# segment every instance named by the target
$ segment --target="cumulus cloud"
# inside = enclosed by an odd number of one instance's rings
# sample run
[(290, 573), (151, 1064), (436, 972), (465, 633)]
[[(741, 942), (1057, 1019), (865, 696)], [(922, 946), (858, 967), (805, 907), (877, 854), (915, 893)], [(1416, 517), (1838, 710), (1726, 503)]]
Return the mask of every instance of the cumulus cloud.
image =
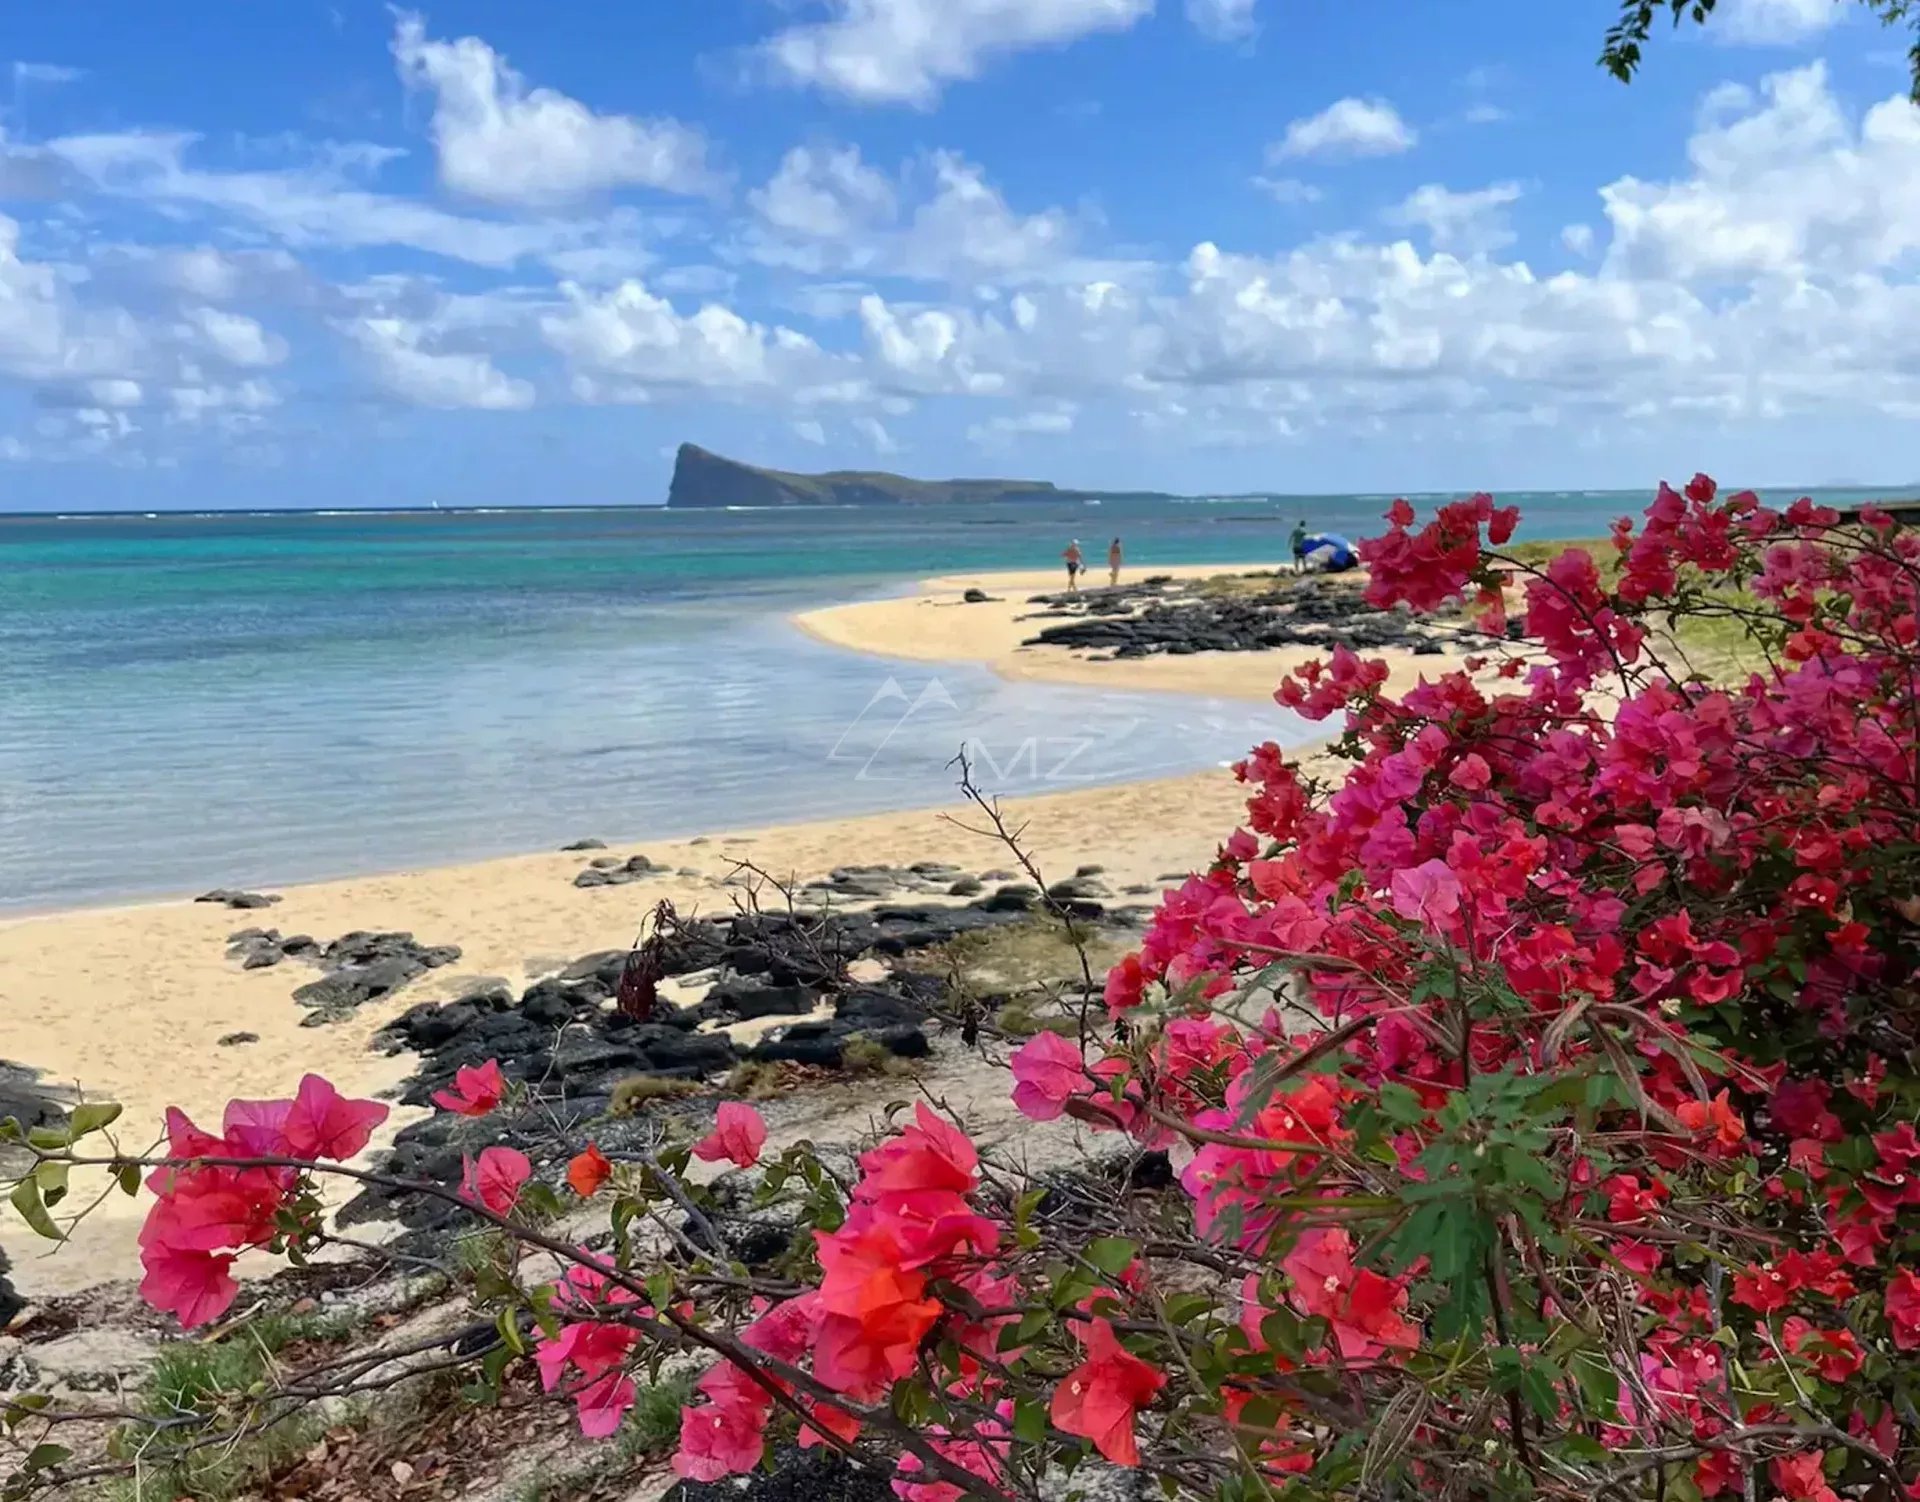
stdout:
[(1506, 210), (1521, 198), (1523, 191), (1518, 183), (1502, 182), (1477, 190), (1456, 192), (1436, 183), (1419, 186), (1386, 216), (1389, 223), (1426, 229), (1434, 248), (1472, 253), (1493, 251), (1511, 244), (1515, 239)]
[(1819, 35), (1844, 18), (1845, 6), (1841, 0), (1721, 0), (1709, 21), (1707, 33), (1720, 42), (1740, 45), (1795, 46)]
[(1258, 24), (1255, 13), (1257, 0), (1186, 0), (1185, 11), (1188, 19), (1202, 34), (1212, 40), (1231, 43), (1247, 41), (1257, 34)]
[(778, 78), (830, 91), (863, 103), (932, 106), (949, 83), (974, 79), (997, 57), (1029, 49), (1062, 46), (1094, 33), (1126, 30), (1152, 12), (1155, 0), (828, 0), (831, 18), (782, 30), (760, 46), (759, 56)]
[(486, 353), (467, 351), (435, 351), (425, 347), (430, 332), (425, 325), (394, 317), (367, 317), (348, 323), (342, 331), (359, 349), (376, 384), (387, 393), (409, 404), (438, 409), (516, 410), (532, 406), (535, 395), (532, 384), (501, 372)]
[(471, 36), (448, 42), (429, 39), (418, 15), (402, 14), (391, 47), (403, 79), (434, 96), (432, 126), (442, 183), (455, 191), (493, 203), (547, 205), (620, 187), (644, 187), (686, 194), (706, 193), (715, 186), (702, 133), (671, 119), (639, 120), (626, 115), (599, 115), (576, 100), (549, 88), (532, 87), (482, 40)]
[(1296, 119), (1288, 125), (1282, 138), (1269, 147), (1269, 161), (1274, 163), (1307, 158), (1335, 159), (1395, 155), (1409, 150), (1417, 143), (1417, 133), (1387, 100), (1346, 97), (1314, 115)]
[(856, 273), (958, 283), (1016, 283), (1059, 267), (1076, 241), (1076, 222), (1057, 207), (1029, 214), (1014, 209), (980, 166), (952, 152), (935, 151), (896, 180), (868, 165), (855, 147), (804, 147), (789, 152), (771, 181), (748, 195), (757, 220), (747, 238), (748, 253), (762, 263), (814, 273)]
[(189, 311), (185, 318), (183, 331), (189, 341), (201, 344), (210, 353), (227, 364), (238, 367), (271, 367), (287, 359), (288, 345), (284, 339), (268, 330), (258, 321), (246, 315), (211, 307), (200, 307)]
[(865, 164), (858, 147), (802, 146), (788, 151), (770, 182), (748, 194), (750, 206), (768, 228), (783, 235), (809, 241), (841, 241), (868, 234), (891, 221), (897, 213), (896, 190), (887, 176)]
[(23, 84), (46, 85), (61, 85), (77, 82), (86, 77), (86, 70), (75, 67), (41, 62), (17, 61), (12, 64), (12, 73), (16, 89)]
[(636, 279), (601, 293), (571, 283), (563, 287), (568, 306), (541, 318), (539, 325), (543, 339), (566, 360), (574, 375), (574, 391), (588, 401), (647, 401), (669, 394), (701, 393), (728, 398), (755, 396), (803, 401), (851, 374), (808, 337), (784, 326), (770, 327), (744, 318), (723, 304), (712, 301), (685, 315)]

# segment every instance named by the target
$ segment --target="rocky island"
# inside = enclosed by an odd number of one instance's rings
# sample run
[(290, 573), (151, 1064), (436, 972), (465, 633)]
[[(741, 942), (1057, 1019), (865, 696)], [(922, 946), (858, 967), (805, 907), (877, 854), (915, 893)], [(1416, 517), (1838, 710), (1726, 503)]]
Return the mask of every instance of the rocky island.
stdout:
[(876, 471), (837, 471), (805, 475), (754, 466), (719, 456), (690, 443), (678, 449), (668, 500), (669, 508), (686, 509), (726, 507), (868, 506), (1076, 499), (1084, 493), (1059, 489), (1050, 482), (996, 479), (919, 480)]

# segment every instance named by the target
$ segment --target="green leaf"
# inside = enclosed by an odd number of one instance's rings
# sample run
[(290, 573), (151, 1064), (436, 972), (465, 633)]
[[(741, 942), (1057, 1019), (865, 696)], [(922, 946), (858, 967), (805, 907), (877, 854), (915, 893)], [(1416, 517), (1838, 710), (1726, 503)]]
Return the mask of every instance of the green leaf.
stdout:
[(28, 1392), (17, 1394), (7, 1399), (4, 1415), (0, 1417), (0, 1425), (9, 1433), (31, 1415), (48, 1407), (52, 1401), (52, 1394), (44, 1392)]
[(1045, 1409), (1037, 1399), (1023, 1398), (1016, 1401), (1014, 1412), (1013, 1431), (1015, 1438), (1023, 1444), (1038, 1445), (1046, 1441), (1048, 1422)]
[(69, 1458), (72, 1453), (68, 1448), (52, 1443), (42, 1443), (29, 1452), (23, 1462), (25, 1469), (32, 1471), (43, 1470), (60, 1464)]
[(73, 1108), (69, 1121), (70, 1140), (77, 1140), (114, 1123), (122, 1115), (123, 1107), (119, 1102), (83, 1102)]
[(115, 1171), (115, 1176), (122, 1191), (130, 1197), (137, 1195), (141, 1186), (141, 1175), (139, 1165), (129, 1162), (120, 1165)]
[(518, 1324), (516, 1312), (510, 1308), (502, 1311), (496, 1318), (496, 1328), (505, 1347), (517, 1356), (525, 1355), (525, 1345)]
[(1377, 1097), (1381, 1113), (1397, 1125), (1405, 1127), (1417, 1125), (1427, 1117), (1428, 1113), (1418, 1094), (1408, 1086), (1389, 1081), (1378, 1088)]
[(42, 1194), (44, 1202), (49, 1207), (56, 1205), (65, 1197), (68, 1187), (69, 1165), (63, 1161), (43, 1160), (35, 1166), (33, 1177)]
[(1559, 1393), (1554, 1383), (1540, 1364), (1526, 1366), (1520, 1377), (1520, 1390), (1529, 1405), (1545, 1424), (1558, 1421), (1561, 1406)]
[(1138, 1250), (1136, 1244), (1124, 1238), (1110, 1237), (1096, 1240), (1087, 1248), (1086, 1255), (1088, 1261), (1105, 1274), (1117, 1277), (1134, 1261)]
[(10, 1196), (10, 1204), (32, 1230), (49, 1240), (60, 1241), (65, 1239), (49, 1215), (41, 1198), (38, 1184), (31, 1178), (21, 1180)]

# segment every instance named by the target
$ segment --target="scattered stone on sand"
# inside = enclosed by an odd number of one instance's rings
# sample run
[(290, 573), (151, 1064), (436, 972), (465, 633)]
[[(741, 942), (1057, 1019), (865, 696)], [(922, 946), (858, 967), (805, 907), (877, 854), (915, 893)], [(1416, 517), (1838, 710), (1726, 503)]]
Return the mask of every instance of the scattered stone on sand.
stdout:
[(282, 900), (278, 894), (266, 894), (230, 889), (214, 889), (195, 898), (196, 903), (220, 904), (236, 910), (253, 910), (262, 909), (278, 903)]
[[(421, 945), (409, 931), (352, 931), (323, 947), (310, 943), (301, 956), (326, 971), (320, 978), (295, 989), (292, 999), (311, 1010), (302, 1026), (316, 1026), (336, 1021), (369, 1002), (386, 996), (429, 970), (452, 964), (461, 957), (461, 948), (451, 945)], [(272, 941), (256, 939), (254, 945)]]
[(227, 1047), (240, 1046), (259, 1042), (258, 1034), (246, 1031), (237, 1031), (223, 1035), (217, 1039), (218, 1046)]
[(612, 856), (593, 859), (587, 868), (572, 877), (575, 887), (586, 888), (625, 885), (664, 872), (668, 869), (651, 861), (645, 854), (639, 854), (622, 860)]
[(1000, 597), (995, 597), (976, 587), (970, 587), (964, 591), (962, 598), (964, 603), (986, 603), (995, 601)]
[(607, 849), (606, 842), (593, 838), (587, 838), (574, 841), (561, 847), (562, 853), (598, 850)]
[(1366, 604), (1359, 582), (1332, 578), (1284, 579), (1248, 574), (1238, 590), (1220, 590), (1217, 581), (1148, 580), (1119, 587), (1033, 597), (1057, 623), (1043, 627), (1024, 644), (1090, 650), (1108, 658), (1135, 658), (1159, 654), (1184, 655), (1206, 651), (1258, 651), (1294, 645), (1328, 648), (1342, 644), (1355, 649), (1397, 648), (1419, 656), (1444, 653), (1446, 637), (1432, 625), (1407, 613)]

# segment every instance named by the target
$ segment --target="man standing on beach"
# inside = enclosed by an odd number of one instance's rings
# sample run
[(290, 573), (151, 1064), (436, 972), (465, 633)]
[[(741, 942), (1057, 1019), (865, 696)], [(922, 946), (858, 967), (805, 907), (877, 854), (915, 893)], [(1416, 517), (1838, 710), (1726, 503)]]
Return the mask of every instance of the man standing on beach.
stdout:
[(1068, 577), (1068, 592), (1078, 594), (1077, 578), (1084, 565), (1084, 555), (1076, 538), (1063, 553)]
[(1291, 534), (1290, 541), (1294, 573), (1299, 574), (1306, 570), (1307, 547), (1308, 535), (1304, 518), (1296, 524)]
[(1123, 560), (1123, 552), (1121, 538), (1115, 537), (1111, 541), (1107, 557), (1110, 574), (1110, 587), (1117, 587)]

